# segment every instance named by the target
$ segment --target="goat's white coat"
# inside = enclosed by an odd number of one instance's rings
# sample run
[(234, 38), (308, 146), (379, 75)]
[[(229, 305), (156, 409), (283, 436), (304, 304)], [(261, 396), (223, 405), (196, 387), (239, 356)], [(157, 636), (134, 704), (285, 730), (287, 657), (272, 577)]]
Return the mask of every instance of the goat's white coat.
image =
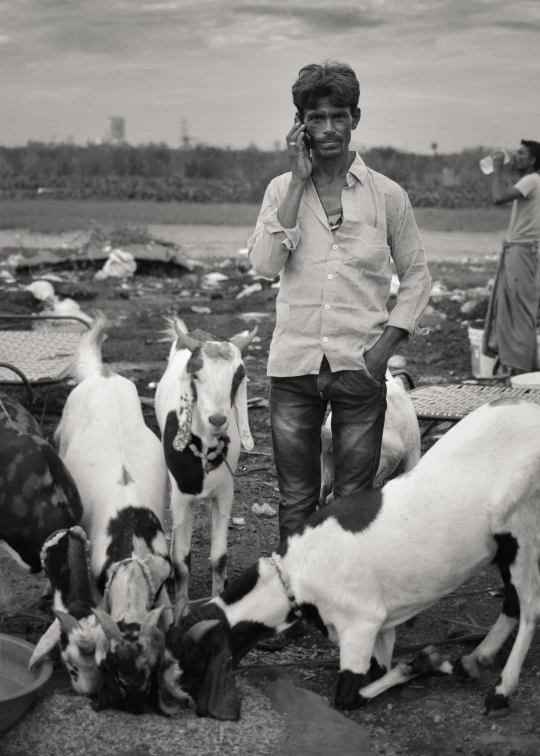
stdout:
[[(151, 510), (162, 524), (167, 494), (167, 471), (160, 441), (145, 424), (136, 388), (132, 382), (105, 369), (102, 364), (100, 345), (106, 322), (101, 316), (90, 332), (83, 337), (76, 355), (74, 374), (79, 382), (68, 397), (56, 435), (60, 455), (76, 482), (83, 505), (82, 525), (92, 544), (90, 566), (96, 603), (113, 617), (143, 624), (153, 606), (169, 608), (162, 616), (162, 626), (164, 630), (173, 618), (166, 589), (161, 590), (156, 601), (156, 591), (169, 576), (171, 571), (167, 545), (163, 531), (159, 530), (149, 547), (143, 538), (134, 537), (126, 567), (115, 569), (117, 562), (107, 568), (109, 578), (105, 595), (101, 597), (96, 583), (107, 561), (107, 549), (113, 541), (108, 531), (110, 522), (128, 507)], [(107, 650), (107, 643), (96, 648), (96, 664), (102, 660)], [(127, 586), (124, 579), (126, 570), (132, 578)]]
[[(211, 537), (212, 594), (217, 596), (224, 586), (227, 573), (218, 569), (219, 562), (227, 553), (227, 540), (234, 493), (234, 482), (231, 473), (235, 472), (239, 457), (241, 445), (248, 451), (254, 447), (249, 428), (247, 401), (247, 376), (239, 384), (234, 402), (231, 407), (231, 382), (236, 369), (243, 364), (240, 349), (234, 343), (226, 342), (219, 345), (230, 352), (230, 359), (208, 359), (202, 343), (203, 367), (198, 373), (197, 397), (194, 401), (191, 385), (192, 376), (185, 369), (193, 353), (188, 348), (178, 349), (175, 333), (166, 370), (157, 387), (155, 399), (155, 410), (162, 437), (169, 412), (176, 412), (187, 439), (192, 432), (201, 439), (203, 453), (216, 446), (220, 435), (226, 433), (230, 440), (227, 455), (227, 462), (231, 469), (224, 463), (204, 474), (202, 492), (196, 495), (181, 492), (173, 475), (169, 472), (171, 491), (171, 508), (173, 519), (173, 537), (171, 555), (177, 578), (176, 591), (175, 620), (180, 618), (187, 605), (189, 572), (185, 560), (190, 551), (193, 522), (193, 505), (196, 500), (207, 499), (211, 502)], [(217, 431), (209, 420), (212, 415), (223, 415), (227, 420)], [(185, 334), (185, 325), (178, 319), (175, 327)]]
[[(446, 596), (488, 565), (498, 552), (494, 535), (509, 533), (518, 541), (517, 556), (509, 571), (520, 601), (519, 632), (499, 683), (492, 692), (508, 697), (517, 687), (520, 671), (540, 614), (540, 574), (537, 566), (540, 555), (540, 408), (522, 401), (485, 405), (469, 415), (443, 437), (409, 472), (387, 484), (382, 490), (382, 506), (377, 516), (363, 532), (348, 532), (333, 517), (290, 537), (282, 562), (297, 603), (313, 604), (332, 634), (339, 640), (341, 669), (364, 675), (368, 670), (372, 656), (383, 647), (383, 662), (388, 669), (394, 640), (394, 628)], [(224, 611), (232, 626), (242, 620), (260, 621), (279, 629), (285, 626), (290, 606), (276, 569), (265, 559), (259, 561), (260, 578), (253, 590), (236, 603), (228, 606), (221, 598), (214, 599)], [(462, 658), (463, 666), (474, 674), (479, 667), (489, 664), (518, 621), (502, 615), (484, 641), (472, 654)], [(397, 670), (359, 692), (368, 698), (395, 684), (411, 677)]]
[[(419, 426), (413, 403), (402, 381), (388, 370), (386, 375), (387, 403), (381, 448), (380, 462), (374, 481), (374, 489), (382, 486), (391, 476), (411, 469), (420, 460), (421, 440)], [(331, 493), (333, 487), (334, 467), (332, 448), (331, 414), (330, 412), (321, 432), (322, 449), (321, 454), (321, 490), (320, 501), (322, 505), (334, 499)]]
[[(144, 421), (136, 388), (132, 382), (116, 374), (103, 374), (101, 363), (92, 364), (92, 355), (85, 354), (84, 368), (80, 370), (79, 377), (83, 379), (73, 390), (67, 400), (56, 437), (60, 455), (76, 482), (81, 496), (84, 510), (82, 524), (92, 542), (91, 563), (91, 574), (96, 581), (106, 561), (106, 551), (111, 539), (107, 531), (108, 523), (127, 507), (138, 507), (151, 509), (162, 523), (167, 493), (167, 471), (160, 442)], [(152, 545), (153, 553), (168, 559), (165, 537), (160, 533)], [(132, 555), (143, 559), (149, 552), (144, 540), (135, 539)]]

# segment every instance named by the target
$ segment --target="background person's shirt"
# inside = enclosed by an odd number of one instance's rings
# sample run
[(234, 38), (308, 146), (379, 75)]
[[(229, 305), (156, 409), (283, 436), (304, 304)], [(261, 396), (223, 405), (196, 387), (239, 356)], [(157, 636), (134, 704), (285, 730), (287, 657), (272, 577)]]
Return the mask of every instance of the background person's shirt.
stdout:
[[(429, 301), (431, 286), (424, 250), (407, 194), (396, 183), (366, 167), (358, 154), (347, 173), (347, 185), (342, 192), (342, 222), (334, 234), (312, 181), (308, 180), (300, 205), (297, 224), (293, 229), (284, 229), (277, 219), (277, 210), (286, 195), (292, 173), (284, 174), (272, 180), (266, 191), (254, 233), (248, 243), (250, 260), (256, 272), (267, 279), (281, 274), (279, 292), (276, 303), (276, 325), (270, 349), (268, 375), (278, 377), (318, 374), (323, 355), (327, 358), (333, 372), (348, 369), (353, 370), (365, 367), (363, 355), (378, 339), (388, 325), (404, 328), (411, 336), (419, 332), (417, 324)], [(388, 309), (393, 259), (400, 282), (397, 303), (389, 316)]]
[(523, 194), (523, 199), (517, 199), (513, 201), (510, 221), (506, 237), (506, 241), (515, 243), (519, 242), (540, 240), (540, 176), (538, 171), (524, 176), (513, 186)]

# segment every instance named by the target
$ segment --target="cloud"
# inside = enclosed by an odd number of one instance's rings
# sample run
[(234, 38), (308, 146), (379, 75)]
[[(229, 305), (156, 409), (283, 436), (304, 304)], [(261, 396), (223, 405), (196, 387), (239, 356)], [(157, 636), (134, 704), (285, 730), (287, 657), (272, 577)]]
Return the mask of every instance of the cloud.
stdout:
[(311, 3), (304, 5), (286, 5), (261, 3), (240, 5), (235, 7), (235, 12), (239, 14), (251, 14), (262, 16), (290, 19), (298, 19), (320, 31), (329, 33), (361, 28), (371, 28), (384, 25), (385, 21), (370, 14), (357, 7), (348, 5), (340, 6), (336, 4), (318, 7)]

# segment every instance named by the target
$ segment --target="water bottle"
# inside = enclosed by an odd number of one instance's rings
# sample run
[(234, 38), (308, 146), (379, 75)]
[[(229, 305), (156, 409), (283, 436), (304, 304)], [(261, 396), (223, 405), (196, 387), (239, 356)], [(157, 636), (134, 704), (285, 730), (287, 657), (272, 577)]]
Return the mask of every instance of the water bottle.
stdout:
[[(483, 173), (486, 175), (493, 173), (493, 163), (492, 154), (481, 159), (479, 162), (480, 167)], [(506, 150), (501, 150), (504, 156), (503, 165), (510, 163), (510, 156)]]

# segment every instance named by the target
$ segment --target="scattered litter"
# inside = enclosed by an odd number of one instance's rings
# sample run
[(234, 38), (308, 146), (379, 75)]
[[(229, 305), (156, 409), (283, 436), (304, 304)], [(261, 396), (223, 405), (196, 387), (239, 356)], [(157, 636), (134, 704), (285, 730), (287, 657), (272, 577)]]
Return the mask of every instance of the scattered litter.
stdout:
[(244, 526), (245, 524), (245, 518), (243, 517), (233, 517), (232, 520), (232, 524), (235, 525), (240, 526)]
[(265, 319), (270, 317), (270, 313), (256, 312), (249, 312), (245, 313), (242, 313), (236, 316), (240, 319), (246, 321), (261, 321)]
[(271, 288), (280, 288), (280, 281), (278, 281), (276, 282), (271, 284)]
[(137, 267), (137, 263), (132, 253), (116, 248), (111, 251), (102, 269), (97, 272), (94, 277), (95, 280), (102, 280), (115, 277), (120, 278), (126, 278), (134, 275)]
[(439, 281), (435, 281), (432, 285), (431, 292), (431, 296), (446, 296), (449, 294), (448, 290), (443, 283)]
[(277, 512), (267, 503), (261, 504), (254, 503), (251, 508), (253, 512), (257, 515), (267, 517), (272, 517), (276, 516)]
[[(75, 300), (68, 298), (61, 300), (55, 293), (53, 285), (49, 281), (39, 280), (33, 282), (25, 287), (37, 300), (42, 302), (45, 308), (39, 315), (41, 317), (53, 316), (76, 317), (81, 319), (88, 323), (92, 323), (93, 319), (84, 313), (81, 309), (79, 305)], [(65, 327), (65, 323), (51, 321), (51, 325), (58, 325)]]
[(236, 299), (240, 299), (246, 296), (248, 296), (258, 291), (262, 291), (262, 285), (259, 281), (255, 283), (246, 287), (236, 295)]
[(44, 302), (54, 301), (55, 297), (55, 291), (53, 286), (49, 281), (37, 280), (26, 286), (25, 290), (30, 292), (37, 300)]
[(229, 277), (223, 273), (215, 272), (211, 272), (203, 276), (201, 280), (201, 285), (203, 289), (208, 290), (212, 290), (218, 288), (222, 282), (226, 281)]
[(407, 366), (407, 361), (405, 357), (401, 355), (393, 355), (388, 362), (388, 367), (396, 369), (403, 369)]
[(156, 389), (158, 384), (157, 382), (149, 382), (151, 383), (147, 384), (147, 387), (151, 389)]
[(16, 283), (16, 280), (13, 276), (10, 271), (3, 269), (5, 270), (0, 270), (0, 280), (6, 283), (7, 284), (12, 284)]
[(237, 254), (240, 256), (247, 256), (248, 254), (248, 248), (246, 247), (247, 248), (242, 248), (238, 250)]
[(192, 306), (191, 309), (194, 312), (200, 314), (211, 314), (211, 311), (212, 312), (210, 308), (205, 306)]
[(41, 274), (40, 279), (43, 280), (54, 282), (62, 282), (63, 280), (61, 277), (53, 273), (46, 273), (42, 275)]

